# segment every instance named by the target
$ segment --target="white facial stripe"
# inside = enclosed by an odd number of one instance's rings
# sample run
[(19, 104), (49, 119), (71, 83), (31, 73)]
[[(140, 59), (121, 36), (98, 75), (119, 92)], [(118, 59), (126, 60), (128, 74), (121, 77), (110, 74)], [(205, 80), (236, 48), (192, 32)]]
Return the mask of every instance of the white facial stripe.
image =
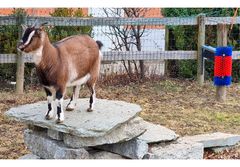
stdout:
[(24, 45), (28, 45), (33, 36), (35, 32), (35, 31), (36, 30), (32, 31), (29, 35), (28, 39), (24, 44)]

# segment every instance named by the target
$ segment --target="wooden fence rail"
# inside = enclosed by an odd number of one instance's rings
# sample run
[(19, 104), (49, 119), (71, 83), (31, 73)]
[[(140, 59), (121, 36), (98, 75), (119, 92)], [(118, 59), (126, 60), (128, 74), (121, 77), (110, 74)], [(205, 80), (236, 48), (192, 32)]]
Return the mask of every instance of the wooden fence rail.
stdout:
[[(101, 17), (77, 18), (75, 17), (38, 17), (30, 16), (22, 17), (12, 16), (0, 16), (0, 26), (9, 25), (17, 25), (18, 27), (23, 23), (28, 25), (32, 25), (37, 19), (39, 23), (47, 22), (49, 26), (50, 25), (55, 26), (114, 26), (137, 25), (169, 26), (190, 25), (194, 25), (198, 26), (198, 51), (149, 51), (131, 52), (109, 51), (103, 53), (103, 61), (110, 61), (133, 60), (175, 60), (192, 59), (196, 59), (198, 63), (198, 76), (197, 76), (200, 86), (203, 82), (203, 75), (200, 71), (200, 67), (202, 67), (201, 61), (201, 46), (205, 44), (205, 25), (215, 25), (222, 24), (227, 25), (232, 24), (240, 24), (240, 17), (234, 18), (234, 22), (232, 22), (232, 17), (205, 17), (204, 15), (200, 15), (195, 17), (177, 17), (155, 18), (121, 18), (117, 17), (113, 18)], [(18, 70), (17, 74), (21, 75), (17, 81), (17, 85), (20, 85), (18, 93), (22, 93), (23, 87), (23, 76), (24, 70), (22, 70), (26, 62), (32, 63), (31, 55), (26, 55), (22, 57), (19, 53), (18, 56), (14, 54), (0, 54), (0, 63), (17, 63)], [(240, 59), (240, 52), (234, 50), (233, 55), (233, 59)], [(19, 39), (21, 36), (19, 27)]]
[[(104, 53), (103, 51), (103, 56), (102, 61), (113, 61), (132, 60), (182, 60), (197, 59), (197, 51), (139, 51), (133, 52), (115, 51), (117, 52), (109, 51), (105, 51)], [(0, 54), (0, 63), (16, 63), (17, 59), (16, 60), (17, 54)], [(24, 58), (24, 62), (27, 63), (33, 63), (32, 56), (30, 55), (25, 55)], [(240, 51), (233, 51), (233, 60), (240, 60)]]
[[(128, 25), (171, 25), (175, 26), (180, 25), (198, 25), (197, 18), (198, 17), (176, 17), (154, 18), (126, 18), (112, 17), (108, 18), (104, 17), (80, 18), (74, 17), (44, 17), (28, 16), (24, 18), (27, 25), (31, 25), (38, 19), (39, 22), (48, 22), (49, 25), (60, 26), (109, 26), (113, 25), (118, 26), (123, 25), (121, 26)], [(232, 17), (206, 17), (206, 20), (205, 25), (216, 25), (221, 23), (222, 24), (231, 24), (232, 22)], [(0, 25), (16, 25), (17, 23), (17, 17), (11, 16), (0, 16)], [(233, 24), (240, 24), (240, 17), (236, 17), (234, 20)]]

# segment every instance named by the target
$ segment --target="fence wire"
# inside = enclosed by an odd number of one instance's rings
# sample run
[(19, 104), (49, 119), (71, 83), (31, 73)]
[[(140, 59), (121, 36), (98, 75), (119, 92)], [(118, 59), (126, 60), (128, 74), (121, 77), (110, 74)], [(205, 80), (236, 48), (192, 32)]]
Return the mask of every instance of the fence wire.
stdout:
[[(37, 20), (41, 23), (48, 22), (46, 30), (48, 32), (50, 40), (53, 42), (68, 36), (78, 34), (88, 34), (96, 40), (100, 40), (104, 44), (103, 51), (103, 61), (101, 71), (101, 75), (125, 73), (130, 68), (135, 72), (139, 68), (140, 64), (139, 60), (144, 62), (144, 72), (148, 75), (154, 74), (163, 75), (168, 70), (175, 76), (180, 76), (194, 78), (197, 69), (196, 65), (198, 36), (198, 14), (186, 17), (163, 17), (163, 9), (157, 8), (123, 8), (119, 9), (113, 8), (53, 9), (36, 8), (34, 9), (24, 9), (26, 16), (23, 20), (24, 23), (30, 26)], [(16, 63), (16, 45), (18, 38), (18, 31), (16, 10), (10, 9), (0, 9), (0, 15), (8, 14), (11, 16), (0, 16), (0, 63)], [(221, 23), (229, 25), (232, 24), (232, 17), (208, 17), (211, 16), (219, 16), (217, 10), (210, 13), (206, 13), (205, 24), (206, 31), (205, 34), (205, 44), (217, 47), (217, 24)], [(236, 17), (234, 21), (234, 25), (228, 37), (228, 44), (233, 46), (234, 50), (238, 51), (240, 42), (239, 39), (239, 31), (240, 17)], [(25, 62), (32, 63), (32, 55), (25, 55)], [(4, 78), (4, 69), (6, 65), (1, 64), (1, 70), (0, 75)], [(207, 76), (211, 77), (212, 64), (205, 70), (209, 71)], [(234, 59), (239, 59), (239, 53), (234, 52)], [(238, 60), (236, 60), (237, 64), (238, 67)]]

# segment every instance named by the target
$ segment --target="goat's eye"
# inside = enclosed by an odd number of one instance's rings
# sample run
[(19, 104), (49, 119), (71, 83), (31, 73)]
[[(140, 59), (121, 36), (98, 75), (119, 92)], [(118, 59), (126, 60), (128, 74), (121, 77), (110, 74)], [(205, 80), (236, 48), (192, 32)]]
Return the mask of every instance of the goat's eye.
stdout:
[(32, 36), (35, 37), (33, 38), (40, 37), (40, 34), (36, 33)]
[(40, 28), (39, 30), (38, 28), (36, 31), (36, 34), (40, 34), (41, 32)]

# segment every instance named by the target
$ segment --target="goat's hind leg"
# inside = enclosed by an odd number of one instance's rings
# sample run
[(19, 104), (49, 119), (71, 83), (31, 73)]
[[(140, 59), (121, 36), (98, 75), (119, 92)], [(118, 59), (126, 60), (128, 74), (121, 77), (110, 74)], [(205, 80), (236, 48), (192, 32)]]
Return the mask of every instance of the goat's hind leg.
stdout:
[(95, 84), (95, 83), (88, 82), (87, 85), (91, 93), (91, 94), (89, 102), (89, 108), (87, 110), (88, 112), (92, 112), (94, 108), (94, 104), (96, 99)]
[(73, 87), (73, 91), (70, 101), (67, 106), (66, 109), (68, 111), (73, 111), (74, 110), (76, 106), (76, 102), (79, 97), (79, 93), (81, 86), (82, 85), (78, 85)]
[(53, 118), (55, 113), (54, 114), (53, 103), (53, 94), (49, 89), (44, 87), (44, 89), (47, 95), (48, 109), (47, 114), (46, 112), (45, 119), (48, 120), (49, 120)]

